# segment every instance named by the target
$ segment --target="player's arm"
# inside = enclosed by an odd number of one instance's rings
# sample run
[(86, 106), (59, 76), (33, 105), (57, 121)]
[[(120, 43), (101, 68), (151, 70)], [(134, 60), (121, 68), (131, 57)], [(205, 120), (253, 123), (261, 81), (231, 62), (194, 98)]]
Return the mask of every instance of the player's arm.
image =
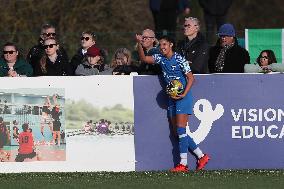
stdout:
[(57, 99), (58, 95), (56, 94), (54, 94), (53, 97), (54, 106), (59, 105)]
[(185, 74), (187, 80), (187, 84), (183, 93), (184, 94), (178, 95), (175, 97), (170, 97), (177, 100), (178, 99), (184, 98), (190, 90), (192, 86), (195, 79), (194, 78), (194, 74), (193, 76), (192, 72), (189, 72)]
[(46, 98), (46, 102), (49, 107), (51, 104), (49, 97), (48, 95)]
[(142, 36), (137, 34), (136, 33), (137, 48), (140, 60), (143, 62), (150, 64), (154, 64), (155, 62), (153, 57), (151, 56), (145, 56), (141, 42), (142, 40)]
[(195, 79), (193, 74), (191, 73), (193, 72), (190, 72), (186, 74), (187, 84), (183, 94), (182, 95), (183, 97), (186, 96), (186, 95), (190, 90), (192, 86)]
[(10, 133), (8, 129), (6, 127), (6, 135), (8, 140), (10, 140)]

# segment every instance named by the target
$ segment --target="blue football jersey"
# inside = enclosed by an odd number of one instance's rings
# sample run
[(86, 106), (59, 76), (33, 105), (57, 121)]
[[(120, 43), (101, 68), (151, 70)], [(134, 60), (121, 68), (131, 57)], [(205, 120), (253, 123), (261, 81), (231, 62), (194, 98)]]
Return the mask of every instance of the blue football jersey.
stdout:
[(182, 82), (183, 86), (186, 86), (187, 83), (185, 74), (191, 72), (191, 69), (187, 60), (179, 54), (175, 52), (171, 58), (169, 59), (164, 56), (165, 55), (160, 54), (156, 54), (152, 55), (156, 63), (160, 65), (162, 69), (164, 79), (167, 85), (170, 81), (175, 80), (179, 80)]

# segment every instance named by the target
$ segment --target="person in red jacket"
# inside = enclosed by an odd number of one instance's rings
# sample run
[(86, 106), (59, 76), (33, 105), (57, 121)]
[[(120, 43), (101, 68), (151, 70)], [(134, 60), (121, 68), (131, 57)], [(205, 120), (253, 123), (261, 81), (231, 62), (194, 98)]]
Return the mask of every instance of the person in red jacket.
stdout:
[(37, 155), (34, 149), (34, 138), (32, 133), (30, 129), (29, 130), (29, 125), (28, 123), (24, 123), (22, 126), (23, 132), (22, 131), (19, 135), (19, 145), (18, 154), (15, 159), (16, 162), (22, 162), (27, 158), (31, 159), (37, 156)]

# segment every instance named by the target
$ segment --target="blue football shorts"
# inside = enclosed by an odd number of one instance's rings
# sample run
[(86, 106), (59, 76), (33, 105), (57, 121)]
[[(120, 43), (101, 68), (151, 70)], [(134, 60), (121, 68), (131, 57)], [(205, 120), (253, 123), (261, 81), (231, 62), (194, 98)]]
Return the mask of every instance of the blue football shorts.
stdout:
[(193, 99), (191, 91), (189, 91), (185, 97), (181, 99), (177, 100), (175, 100), (169, 97), (169, 102), (167, 114), (168, 114), (168, 117), (173, 117), (178, 114), (187, 114), (191, 115), (193, 112)]

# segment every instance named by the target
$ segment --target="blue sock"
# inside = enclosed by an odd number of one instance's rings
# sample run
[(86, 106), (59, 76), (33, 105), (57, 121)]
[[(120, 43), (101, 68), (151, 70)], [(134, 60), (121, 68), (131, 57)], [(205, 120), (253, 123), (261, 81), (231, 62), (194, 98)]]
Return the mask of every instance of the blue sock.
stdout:
[(177, 127), (177, 131), (179, 139), (179, 152), (182, 153), (187, 153), (188, 149), (188, 141), (187, 137), (188, 135), (186, 133), (186, 129), (182, 127)]
[(186, 131), (186, 129), (182, 127), (177, 127), (177, 131), (179, 139), (179, 144), (180, 160), (180, 164), (185, 165), (183, 166), (187, 166), (187, 159), (188, 145), (188, 141)]
[(191, 151), (195, 151), (193, 150), (197, 149), (197, 145), (194, 141), (193, 138), (191, 138), (188, 134), (187, 137), (188, 135), (187, 141), (188, 139), (188, 147)]
[[(186, 134), (186, 128), (181, 127), (177, 126), (177, 132), (179, 136), (179, 141), (183, 143), (183, 142), (187, 144), (180, 147), (181, 148), (182, 148), (182, 152), (181, 149), (180, 150), (180, 153), (187, 153), (187, 149), (191, 149), (189, 150), (193, 151), (198, 147), (194, 141), (190, 136)], [(186, 150), (184, 150), (183, 147), (185, 147), (186, 145)], [(181, 137), (182, 136), (184, 137)], [(187, 141), (184, 141), (185, 140)]]

